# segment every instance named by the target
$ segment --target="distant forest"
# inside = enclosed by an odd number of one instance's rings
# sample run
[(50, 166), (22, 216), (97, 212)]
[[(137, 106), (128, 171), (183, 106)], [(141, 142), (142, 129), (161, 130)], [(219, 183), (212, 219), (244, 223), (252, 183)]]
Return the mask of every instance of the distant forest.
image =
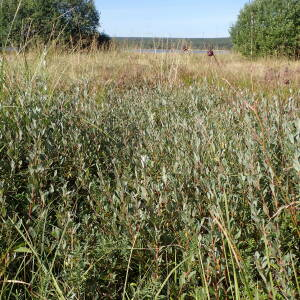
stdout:
[(211, 49), (209, 48), (218, 49), (232, 49), (232, 42), (230, 37), (220, 38), (154, 38), (148, 37), (150, 38), (140, 37), (117, 37), (113, 39), (116, 44), (124, 47), (133, 48), (156, 49), (180, 49), (186, 46), (192, 49)]

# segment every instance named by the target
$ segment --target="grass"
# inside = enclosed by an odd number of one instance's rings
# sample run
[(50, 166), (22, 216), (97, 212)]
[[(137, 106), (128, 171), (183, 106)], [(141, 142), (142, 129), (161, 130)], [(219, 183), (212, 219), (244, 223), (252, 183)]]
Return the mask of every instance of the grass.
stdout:
[(67, 54), (50, 48), (25, 53), (4, 55), (1, 60), (0, 74), (0, 299), (297, 299), (299, 295), (299, 263), (300, 132), (299, 97), (300, 63), (295, 61), (267, 60), (248, 61), (234, 54), (217, 55), (220, 66), (204, 55), (176, 54), (146, 54), (117, 51)]

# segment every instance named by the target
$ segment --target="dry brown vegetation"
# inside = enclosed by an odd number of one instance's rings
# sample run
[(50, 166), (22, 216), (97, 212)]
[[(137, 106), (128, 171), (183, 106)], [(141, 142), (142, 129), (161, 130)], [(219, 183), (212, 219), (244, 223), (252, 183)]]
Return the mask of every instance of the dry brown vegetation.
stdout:
[(138, 87), (142, 88), (164, 86), (173, 88), (198, 84), (207, 83), (214, 87), (221, 87), (235, 92), (245, 89), (255, 93), (276, 94), (299, 88), (300, 84), (300, 61), (293, 61), (282, 59), (260, 59), (251, 61), (233, 53), (217, 54), (218, 63), (212, 58), (204, 54), (170, 53), (157, 53), (159, 54), (119, 51), (80, 53), (67, 54), (51, 50), (42, 54), (38, 52), (32, 52), (28, 54), (5, 56), (11, 67), (11, 72), (7, 73), (8, 79), (12, 84), (22, 84), (23, 80), (18, 78), (25, 70), (34, 76), (42, 70), (53, 89), (59, 88), (64, 90), (75, 84), (88, 83), (89, 88), (95, 92), (112, 85), (120, 90)]

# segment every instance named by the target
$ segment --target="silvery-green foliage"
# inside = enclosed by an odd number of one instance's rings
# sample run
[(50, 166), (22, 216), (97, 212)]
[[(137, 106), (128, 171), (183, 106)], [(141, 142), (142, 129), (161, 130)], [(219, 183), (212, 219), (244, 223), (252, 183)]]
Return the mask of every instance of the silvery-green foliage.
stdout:
[[(157, 89), (149, 90), (134, 89), (121, 93), (109, 88), (101, 101), (87, 91), (88, 82), (68, 91), (50, 92), (46, 79), (38, 78), (34, 89), (12, 91), (1, 98), (0, 117), (0, 256), (2, 263), (0, 268), (1, 296), (12, 299), (23, 298), (63, 299), (61, 293), (68, 299), (118, 299), (125, 295), (125, 299), (243, 299), (294, 299), (299, 295), (296, 272), (299, 268), (299, 214), (299, 105), (292, 94), (289, 99), (255, 99), (249, 93), (227, 102), (217, 93), (212, 93), (207, 86), (194, 86), (180, 90)], [(12, 284), (7, 280), (19, 280), (30, 285)]]

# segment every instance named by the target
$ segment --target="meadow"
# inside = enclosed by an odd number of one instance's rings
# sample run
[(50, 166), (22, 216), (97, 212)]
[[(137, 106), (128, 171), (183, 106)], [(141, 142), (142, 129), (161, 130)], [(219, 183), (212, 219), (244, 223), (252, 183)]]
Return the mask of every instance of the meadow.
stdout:
[(116, 49), (108, 52), (97, 51), (68, 53), (50, 47), (19, 53), (1, 54), (0, 67), (0, 299), (196, 299), (298, 299), (300, 295), (300, 231), (299, 227), (300, 187), (300, 62), (277, 58), (249, 60), (234, 53), (216, 55), (217, 60), (204, 54), (170, 53), (135, 53)]

